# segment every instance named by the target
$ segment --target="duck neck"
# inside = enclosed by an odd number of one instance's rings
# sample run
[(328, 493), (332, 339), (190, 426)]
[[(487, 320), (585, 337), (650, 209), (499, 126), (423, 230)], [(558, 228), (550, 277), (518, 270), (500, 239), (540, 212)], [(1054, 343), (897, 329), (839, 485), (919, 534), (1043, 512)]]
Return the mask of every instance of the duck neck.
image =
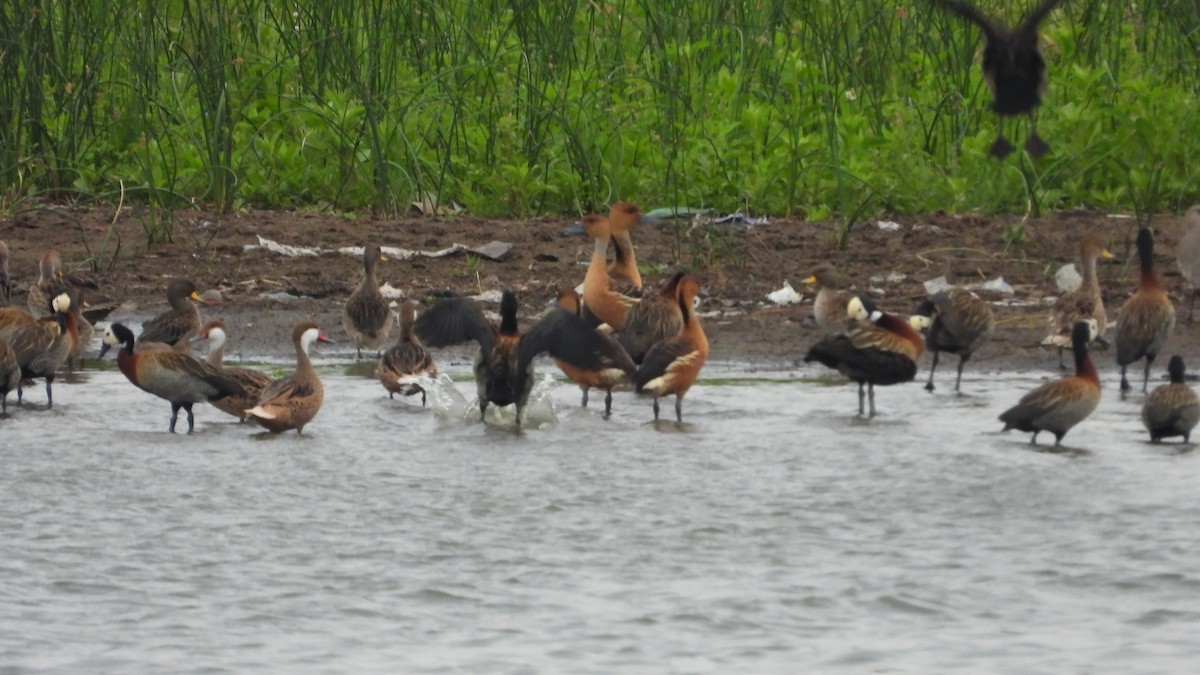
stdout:
[(1153, 250), (1149, 247), (1139, 247), (1138, 252), (1139, 256), (1140, 268), (1139, 287), (1146, 289), (1162, 289), (1161, 283), (1154, 269), (1153, 262)]
[(637, 264), (632, 242), (628, 234), (623, 232), (613, 235), (612, 240), (615, 251), (614, 268), (618, 271), (635, 286), (640, 288), (643, 284)]
[(1092, 383), (1098, 388), (1100, 384), (1098, 374), (1087, 350), (1086, 348), (1075, 350), (1074, 354), (1075, 362), (1075, 373), (1076, 377), (1084, 379)]
[(208, 363), (214, 367), (221, 368), (223, 364), (224, 346), (223, 340), (218, 342), (214, 342), (211, 346), (207, 358)]
[(1082, 279), (1081, 286), (1086, 289), (1097, 291), (1099, 289), (1096, 270), (1097, 258), (1096, 254), (1088, 254), (1082, 261)]
[(608, 243), (607, 239), (596, 238), (594, 241), (593, 254), (587, 271), (585, 275), (585, 286), (602, 283), (607, 287), (607, 271), (605, 267), (607, 254), (607, 249)]
[(310, 358), (307, 352), (309, 344), (302, 335), (301, 338), (296, 342), (295, 347), (297, 362), (297, 373), (309, 373), (314, 371)]

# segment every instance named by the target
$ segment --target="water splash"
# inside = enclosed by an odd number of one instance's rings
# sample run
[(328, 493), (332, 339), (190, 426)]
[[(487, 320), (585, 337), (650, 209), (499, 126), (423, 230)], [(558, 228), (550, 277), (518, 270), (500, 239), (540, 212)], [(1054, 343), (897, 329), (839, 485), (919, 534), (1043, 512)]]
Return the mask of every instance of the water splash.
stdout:
[[(447, 375), (441, 374), (436, 379), (422, 378), (421, 385), (427, 392), (433, 412), (441, 419), (461, 421), (465, 423), (474, 423), (479, 421), (479, 397), (468, 400)], [(550, 390), (555, 379), (548, 374), (533, 385), (527, 404), (523, 410), (522, 428), (537, 429), (558, 422)], [(516, 428), (516, 405), (503, 406), (489, 405), (484, 418), (484, 423), (503, 428)]]

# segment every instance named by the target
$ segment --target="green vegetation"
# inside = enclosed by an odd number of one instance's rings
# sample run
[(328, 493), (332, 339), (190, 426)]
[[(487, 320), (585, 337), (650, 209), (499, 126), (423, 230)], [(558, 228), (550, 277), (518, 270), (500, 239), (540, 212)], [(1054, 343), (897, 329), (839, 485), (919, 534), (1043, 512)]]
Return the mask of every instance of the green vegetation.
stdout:
[[(290, 0), (0, 0), (0, 215), (32, 196), (145, 204), (142, 223), (151, 242), (172, 237), (172, 209), (198, 200), (224, 210), (245, 204), (397, 212), (415, 199), (454, 200), (477, 214), (510, 216), (598, 209), (619, 197), (652, 206), (680, 205), (840, 219), (843, 238), (866, 214), (940, 209), (1031, 212), (1082, 205), (1147, 214), (1200, 201), (1200, 118), (1195, 114), (1200, 83), (1200, 13), (1194, 0), (1070, 0), (1043, 28), (1050, 82), (1038, 127), (1055, 151), (1036, 164), (1021, 152), (1000, 163), (986, 156), (996, 128), (978, 68), (979, 30), (922, 2), (897, 0), (441, 0)], [(1014, 21), (1033, 1), (977, 0), (983, 9)], [(725, 245), (711, 237), (689, 255), (702, 259)], [(1008, 130), (1019, 145), (1024, 129)]]

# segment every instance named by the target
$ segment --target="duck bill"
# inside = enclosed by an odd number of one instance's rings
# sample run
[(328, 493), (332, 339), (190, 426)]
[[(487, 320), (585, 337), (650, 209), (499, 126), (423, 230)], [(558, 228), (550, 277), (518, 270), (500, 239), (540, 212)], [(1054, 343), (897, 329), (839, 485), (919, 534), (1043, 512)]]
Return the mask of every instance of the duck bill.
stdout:
[(189, 295), (189, 299), (197, 303), (201, 304), (205, 304), (203, 299), (194, 291)]
[(106, 342), (104, 342), (101, 347), (97, 359), (103, 359), (110, 349), (111, 345)]
[(319, 333), (317, 338), (317, 342), (321, 343), (330, 344), (338, 344), (323, 333)]

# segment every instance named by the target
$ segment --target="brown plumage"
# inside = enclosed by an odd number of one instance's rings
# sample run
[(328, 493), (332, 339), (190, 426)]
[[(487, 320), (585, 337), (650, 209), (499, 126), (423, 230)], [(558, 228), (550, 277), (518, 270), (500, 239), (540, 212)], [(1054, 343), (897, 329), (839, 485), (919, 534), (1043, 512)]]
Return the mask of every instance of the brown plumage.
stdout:
[[(954, 0), (933, 0), (939, 5), (980, 27), (986, 40), (981, 66), (983, 74), (993, 98), (992, 111), (1000, 118), (1027, 114), (1030, 118), (1030, 132), (1025, 144), (1026, 151), (1036, 159), (1049, 152), (1050, 148), (1037, 134), (1034, 110), (1041, 104), (1045, 86), (1045, 62), (1041, 53), (1037, 27), (1062, 0), (1045, 0), (1026, 16), (1018, 26), (1011, 28), (997, 23), (970, 4)], [(1003, 159), (1015, 149), (1003, 135), (1002, 122), (998, 122), (998, 135), (990, 149), (991, 155)]]
[(223, 361), (224, 349), (228, 336), (226, 324), (220, 319), (207, 321), (201, 328), (200, 332), (188, 342), (206, 340), (209, 344), (208, 354), (205, 360), (228, 378), (238, 383), (244, 392), (239, 395), (230, 395), (209, 402), (220, 411), (238, 418), (242, 422), (246, 421), (246, 410), (256, 405), (262, 392), (271, 380), (270, 375), (254, 369), (225, 366)]
[(168, 283), (166, 291), (167, 300), (170, 306), (169, 310), (154, 317), (143, 324), (141, 333), (137, 336), (137, 342), (159, 342), (173, 346), (182, 339), (200, 332), (201, 321), (197, 307), (193, 302), (200, 302), (194, 283), (187, 279), (174, 279)]
[(646, 355), (653, 346), (678, 334), (683, 328), (685, 321), (678, 302), (678, 284), (686, 274), (680, 271), (667, 281), (657, 293), (642, 298), (627, 311), (624, 324), (617, 336), (617, 341), (628, 354), (635, 364), (642, 364)]
[(1158, 442), (1164, 438), (1182, 436), (1184, 444), (1190, 441), (1190, 434), (1200, 420), (1200, 399), (1195, 392), (1185, 384), (1185, 365), (1181, 356), (1175, 355), (1169, 360), (1168, 369), (1170, 383), (1155, 388), (1147, 397), (1142, 409), (1141, 418), (1144, 425), (1151, 435), (1152, 442)]
[(0, 339), (0, 413), (7, 413), (7, 397), (8, 393), (19, 386), (21, 370), (14, 351), (5, 339)]
[(824, 338), (813, 346), (803, 359), (806, 363), (816, 361), (835, 369), (858, 384), (859, 416), (865, 414), (863, 397), (869, 397), (870, 417), (876, 416), (873, 387), (908, 382), (915, 378), (917, 367), (916, 362), (924, 347), (924, 340), (906, 321), (878, 310), (871, 300), (858, 295), (847, 304), (846, 319), (854, 321), (853, 327), (845, 333)]
[(856, 295), (847, 290), (841, 276), (832, 264), (823, 262), (818, 264), (814, 269), (811, 276), (803, 281), (807, 284), (815, 284), (817, 292), (813, 305), (812, 316), (817, 326), (826, 331), (839, 333), (845, 331), (847, 320), (846, 311), (849, 303)]
[(646, 354), (634, 378), (638, 393), (652, 395), (655, 420), (659, 418), (659, 397), (675, 394), (675, 407), (677, 422), (682, 422), (682, 399), (694, 383), (709, 353), (709, 344), (705, 333), (693, 308), (693, 304), (700, 291), (700, 283), (694, 276), (684, 275), (676, 281), (676, 302), (683, 319), (682, 328), (673, 336), (654, 345)]
[(348, 298), (344, 309), (343, 326), (348, 336), (354, 340), (358, 360), (362, 357), (361, 350), (365, 348), (378, 351), (387, 340), (393, 325), (394, 318), (387, 301), (379, 290), (376, 273), (379, 262), (385, 260), (378, 245), (371, 244), (364, 247), (363, 262), (363, 275), (360, 283)]
[(925, 390), (934, 391), (934, 374), (942, 351), (960, 355), (954, 391), (960, 391), (962, 369), (978, 345), (986, 340), (994, 332), (995, 322), (993, 313), (987, 302), (960, 288), (951, 288), (935, 293), (918, 307), (917, 311), (909, 320), (914, 329), (926, 331), (926, 345), (934, 356)]
[(474, 365), (481, 420), (489, 403), (501, 406), (515, 404), (517, 426), (521, 423), (522, 410), (528, 399), (534, 380), (533, 360), (539, 353), (546, 353), (578, 368), (590, 370), (606, 368), (606, 363), (617, 361), (623, 353), (615, 343), (587, 325), (580, 317), (559, 308), (551, 311), (523, 335), (518, 331), (516, 295), (511, 291), (504, 291), (500, 305), (501, 322), (499, 326), (490, 325), (476, 301), (466, 298), (450, 298), (439, 302), (417, 319), (414, 329), (423, 342), (433, 348), (474, 341), (481, 346)]
[(1189, 301), (1188, 325), (1192, 323), (1196, 295), (1200, 293), (1200, 204), (1190, 206), (1184, 217), (1186, 231), (1176, 250), (1176, 257), (1182, 275), (1194, 288)]
[(12, 292), (12, 284), (9, 269), (9, 250), (7, 245), (4, 241), (0, 241), (0, 307), (8, 306)]
[(1095, 339), (1098, 329), (1095, 319), (1077, 322), (1072, 332), (1075, 367), (1075, 375), (1046, 383), (1023, 396), (1017, 404), (1000, 415), (999, 420), (1005, 423), (1003, 430), (1015, 429), (1033, 434), (1030, 443), (1035, 445), (1038, 432), (1048, 431), (1054, 434), (1058, 445), (1069, 430), (1091, 414), (1099, 404), (1100, 398), (1099, 378), (1088, 352), (1088, 344)]
[(1051, 331), (1041, 344), (1058, 348), (1060, 369), (1067, 369), (1063, 360), (1063, 349), (1071, 346), (1073, 327), (1077, 322), (1092, 319), (1096, 321), (1098, 331), (1096, 339), (1107, 345), (1104, 335), (1107, 325), (1107, 317), (1096, 269), (1097, 258), (1112, 259), (1113, 255), (1107, 250), (1099, 237), (1092, 235), (1083, 238), (1079, 245), (1082, 281), (1080, 287), (1059, 297), (1054, 306), (1050, 318)]
[(333, 343), (330, 339), (320, 332), (316, 322), (305, 321), (297, 324), (293, 329), (292, 340), (296, 355), (297, 365), (294, 374), (273, 380), (263, 391), (256, 406), (245, 411), (248, 419), (276, 434), (294, 428), (299, 435), (305, 426), (318, 412), (323, 402), (323, 385), (311, 362), (307, 352), (313, 342)]
[(102, 335), (101, 359), (112, 347), (119, 347), (117, 358), (118, 368), (133, 385), (171, 403), (172, 411), (168, 430), (174, 434), (179, 410), (183, 408), (187, 412), (188, 434), (194, 430), (193, 404), (200, 402), (218, 400), (227, 396), (244, 394), (241, 386), (212, 365), (188, 354), (172, 350), (160, 349), (136, 353), (133, 332), (121, 323), (112, 323)]
[[(570, 380), (579, 386), (582, 391), (582, 406), (587, 407), (590, 389), (595, 388), (605, 390), (605, 417), (611, 415), (612, 388), (630, 382), (630, 376), (635, 370), (635, 364), (622, 349), (610, 348), (605, 356), (600, 367), (588, 368), (576, 366), (560, 358), (555, 358), (555, 363)], [(573, 289), (565, 289), (558, 294), (556, 301), (558, 308), (576, 316), (581, 316), (581, 296)], [(627, 321), (626, 330), (631, 324)], [(612, 340), (605, 335), (604, 339)]]
[(414, 332), (415, 306), (411, 301), (406, 301), (401, 307), (400, 324), (400, 334), (396, 344), (384, 353), (377, 366), (375, 373), (381, 384), (389, 393), (389, 398), (393, 398), (397, 392), (406, 397), (420, 393), (423, 407), (426, 403), (426, 391), (416, 382), (423, 377), (436, 378), (437, 368), (430, 352), (421, 342)]
[[(583, 217), (582, 222), (585, 232), (593, 238), (593, 255), (585, 276), (583, 296), (585, 319), (590, 319), (589, 323), (603, 323), (618, 331), (622, 328), (628, 308), (636, 303), (642, 294), (640, 272), (637, 271), (628, 234), (635, 224), (654, 221), (642, 215), (640, 209), (632, 204), (618, 203), (613, 206), (608, 217), (594, 213)], [(606, 265), (608, 243), (615, 238), (622, 241), (618, 245), (618, 259), (613, 268), (625, 268), (624, 274), (637, 281), (624, 283), (612, 278)], [(617, 217), (617, 226), (613, 224), (612, 217)]]
[(1138, 285), (1134, 293), (1123, 305), (1117, 322), (1115, 343), (1117, 362), (1121, 369), (1121, 392), (1126, 394), (1131, 388), (1126, 377), (1126, 367), (1142, 358), (1146, 359), (1143, 384), (1143, 394), (1147, 390), (1149, 373), (1152, 362), (1165, 345), (1175, 325), (1175, 308), (1164, 290), (1153, 266), (1153, 234), (1149, 228), (1140, 228), (1136, 243), (1140, 266), (1140, 273)]
[(641, 297), (643, 289), (643, 281), (639, 270), (631, 236), (632, 231), (641, 223), (657, 221), (643, 215), (637, 206), (623, 202), (613, 203), (608, 214), (611, 230), (610, 239), (614, 249), (614, 258), (608, 267), (611, 290), (630, 297)]
[[(77, 327), (70, 311), (71, 300), (67, 293), (61, 293), (50, 302), (55, 312), (53, 316), (34, 320), (27, 312), (19, 312), (20, 320), (8, 324), (7, 328), (0, 327), (0, 339), (8, 340), (22, 373), (22, 380), (45, 377), (48, 408), (53, 406), (52, 385), (56, 371), (65, 363), (74, 344), (78, 338)], [(17, 383), (18, 402), (23, 401), (23, 383)]]
[(29, 311), (36, 319), (54, 315), (51, 303), (54, 297), (68, 289), (63, 279), (63, 268), (60, 253), (54, 249), (46, 249), (39, 261), (39, 281), (29, 287), (26, 300)]

